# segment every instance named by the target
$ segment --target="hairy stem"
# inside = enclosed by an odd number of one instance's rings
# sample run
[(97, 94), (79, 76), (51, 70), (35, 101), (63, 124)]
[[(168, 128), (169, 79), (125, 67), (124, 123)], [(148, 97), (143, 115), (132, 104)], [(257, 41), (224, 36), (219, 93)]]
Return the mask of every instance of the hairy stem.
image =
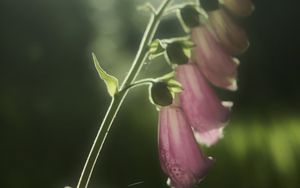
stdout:
[(164, 0), (158, 9), (155, 14), (152, 15), (150, 20), (145, 31), (136, 56), (134, 60), (130, 70), (121, 86), (120, 91), (116, 94), (112, 100), (104, 118), (101, 125), (93, 144), (83, 169), (78, 183), (76, 188), (87, 188), (89, 183), (90, 178), (93, 172), (94, 167), (97, 161), (97, 159), (100, 153), (111, 126), (118, 111), (124, 99), (128, 92), (126, 88), (130, 86), (134, 82), (140, 71), (146, 59), (148, 58), (149, 54), (148, 50), (149, 50), (148, 46), (153, 39), (153, 37), (156, 32), (162, 16), (167, 6), (171, 0)]

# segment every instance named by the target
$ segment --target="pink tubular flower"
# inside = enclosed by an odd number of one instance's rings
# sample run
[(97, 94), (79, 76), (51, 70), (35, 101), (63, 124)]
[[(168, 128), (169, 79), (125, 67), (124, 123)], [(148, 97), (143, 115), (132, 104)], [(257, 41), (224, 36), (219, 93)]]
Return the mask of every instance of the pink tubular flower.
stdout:
[(216, 86), (234, 91), (237, 90), (236, 77), (236, 70), (239, 63), (238, 60), (233, 58), (227, 53), (224, 50), (220, 45), (213, 34), (208, 27), (204, 26), (200, 26), (192, 29), (192, 39), (196, 46), (193, 51), (193, 56), (201, 71), (210, 82)]
[(233, 104), (230, 102), (221, 102), (218, 98), (201, 73), (196, 65), (192, 63), (181, 65), (176, 67), (176, 77), (178, 81), (182, 84), (183, 90), (180, 94), (180, 104), (183, 110), (186, 115), (188, 121), (192, 127), (196, 137), (197, 141), (202, 144), (209, 146), (216, 143), (223, 135), (223, 129), (229, 118), (230, 108)]
[(208, 12), (209, 20), (209, 24), (212, 28), (216, 36), (220, 43), (224, 48), (227, 52), (234, 55), (243, 53), (247, 48), (248, 48), (249, 44), (248, 38), (246, 32), (239, 26), (234, 22), (226, 12), (226, 11), (221, 8), (221, 9), (216, 10), (214, 11)]
[(170, 178), (170, 186), (176, 188), (190, 188), (192, 187), (203, 179), (212, 165), (214, 160), (203, 155), (198, 147), (191, 128), (188, 123), (180, 107), (171, 106), (160, 108), (159, 119), (159, 149), (160, 163), (163, 170)]
[(221, 0), (220, 2), (230, 11), (236, 15), (241, 16), (249, 16), (252, 12), (254, 9), (254, 7), (251, 1), (252, 0)]

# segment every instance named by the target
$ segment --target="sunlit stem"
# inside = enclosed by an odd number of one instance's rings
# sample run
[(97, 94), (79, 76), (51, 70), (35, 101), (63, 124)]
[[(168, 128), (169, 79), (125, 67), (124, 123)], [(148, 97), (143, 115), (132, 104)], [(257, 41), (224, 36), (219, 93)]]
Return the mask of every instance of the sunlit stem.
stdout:
[(148, 85), (154, 84), (156, 81), (155, 79), (151, 78), (147, 79), (142, 79), (137, 81), (132, 84), (131, 84), (126, 87), (122, 89), (124, 90), (128, 90), (139, 86)]
[(128, 87), (133, 84), (143, 65), (145, 61), (149, 55), (149, 45), (153, 39), (153, 37), (156, 32), (162, 16), (167, 6), (171, 0), (164, 0), (154, 15), (153, 13), (145, 31), (136, 56), (134, 60), (130, 70), (125, 79), (119, 91), (113, 98), (107, 111), (93, 144), (85, 164), (83, 169), (78, 183), (76, 188), (87, 188), (95, 165), (111, 126), (116, 115), (124, 99), (128, 92), (128, 89), (123, 89)]

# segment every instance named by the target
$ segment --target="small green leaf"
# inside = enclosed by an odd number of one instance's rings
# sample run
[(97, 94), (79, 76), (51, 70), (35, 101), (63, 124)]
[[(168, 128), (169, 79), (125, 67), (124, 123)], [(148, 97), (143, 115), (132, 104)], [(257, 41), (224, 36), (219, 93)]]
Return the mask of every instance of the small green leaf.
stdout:
[(186, 57), (191, 58), (192, 55), (191, 48), (183, 48), (183, 53), (184, 53)]
[(175, 94), (175, 93), (179, 93), (183, 91), (182, 85), (180, 84), (181, 83), (173, 79), (172, 79), (168, 81), (167, 84), (170, 91)]
[(118, 83), (118, 79), (111, 75), (110, 75), (103, 70), (98, 61), (94, 53), (92, 53), (94, 63), (97, 71), (101, 79), (105, 82), (107, 89), (108, 92), (111, 97), (113, 97), (118, 91), (119, 84)]
[(192, 48), (196, 47), (196, 44), (192, 42), (190, 38), (186, 38), (188, 39), (182, 41), (183, 46), (186, 48)]
[(191, 49), (195, 47), (196, 47), (196, 43), (195, 45), (192, 41), (188, 40), (186, 40), (182, 42), (183, 47), (183, 51), (185, 55), (189, 58), (191, 58)]
[(162, 41), (161, 41), (158, 39), (157, 39), (153, 41), (149, 44), (149, 60), (152, 60), (162, 55), (164, 55), (165, 50), (165, 46)]

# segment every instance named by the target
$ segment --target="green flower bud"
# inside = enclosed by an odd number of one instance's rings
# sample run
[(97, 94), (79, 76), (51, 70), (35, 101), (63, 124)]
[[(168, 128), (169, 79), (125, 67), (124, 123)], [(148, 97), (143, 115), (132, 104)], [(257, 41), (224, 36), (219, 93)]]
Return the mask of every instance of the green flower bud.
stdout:
[(161, 106), (167, 106), (172, 104), (173, 100), (173, 98), (171, 92), (169, 91), (168, 84), (165, 82), (156, 82), (158, 83), (154, 83), (150, 88), (150, 99), (152, 103)]
[(186, 27), (191, 28), (199, 26), (201, 23), (200, 17), (200, 13), (198, 11), (195, 6), (189, 5), (188, 5), (180, 9), (179, 15), (181, 20), (184, 24)]
[(188, 57), (184, 52), (184, 47), (182, 42), (174, 42), (169, 44), (168, 43), (166, 50), (166, 54), (169, 61), (169, 63), (174, 64), (184, 64), (188, 63)]
[(213, 11), (219, 9), (219, 1), (217, 0), (199, 0), (200, 2), (201, 7), (206, 11), (211, 12), (209, 11)]

